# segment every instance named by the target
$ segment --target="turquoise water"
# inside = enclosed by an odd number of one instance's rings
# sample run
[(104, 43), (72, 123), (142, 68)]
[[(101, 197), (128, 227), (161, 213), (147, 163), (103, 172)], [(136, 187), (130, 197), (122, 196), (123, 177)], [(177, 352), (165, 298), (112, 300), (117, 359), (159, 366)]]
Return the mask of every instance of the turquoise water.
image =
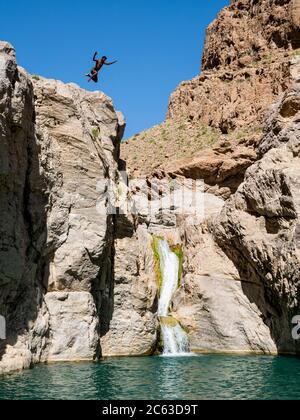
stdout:
[(159, 357), (108, 359), (98, 363), (42, 365), (23, 373), (0, 379), (0, 399), (25, 399), (29, 400), (58, 399), (108, 400), (139, 399), (175, 400), (230, 399), (300, 399), (300, 360), (296, 358), (282, 357), (223, 356), (206, 355), (197, 357), (175, 358), (167, 358)]

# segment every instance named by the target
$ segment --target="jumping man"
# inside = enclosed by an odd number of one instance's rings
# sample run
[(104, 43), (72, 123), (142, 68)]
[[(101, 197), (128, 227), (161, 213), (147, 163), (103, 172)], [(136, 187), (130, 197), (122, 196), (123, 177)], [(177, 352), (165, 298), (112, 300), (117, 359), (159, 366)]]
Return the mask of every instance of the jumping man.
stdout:
[(88, 82), (93, 81), (96, 83), (98, 82), (98, 74), (102, 67), (105, 65), (109, 66), (114, 64), (118, 62), (116, 61), (110, 62), (107, 62), (107, 58), (108, 57), (104, 56), (100, 59), (97, 59), (98, 52), (95, 52), (94, 57), (93, 55), (93, 60), (96, 64), (95, 65), (92, 69), (90, 73), (86, 75), (89, 79)]

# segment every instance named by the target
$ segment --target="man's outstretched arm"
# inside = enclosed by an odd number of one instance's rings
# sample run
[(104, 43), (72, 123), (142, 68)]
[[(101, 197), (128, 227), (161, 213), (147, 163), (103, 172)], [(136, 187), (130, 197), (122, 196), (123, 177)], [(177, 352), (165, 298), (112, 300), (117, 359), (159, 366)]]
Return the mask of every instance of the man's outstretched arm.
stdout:
[(118, 60), (108, 63), (106, 62), (103, 64), (110, 66), (108, 65), (112, 65), (118, 62), (116, 61)]
[(93, 57), (93, 61), (97, 62), (97, 59), (96, 58), (98, 54), (98, 52), (95, 52), (94, 56)]

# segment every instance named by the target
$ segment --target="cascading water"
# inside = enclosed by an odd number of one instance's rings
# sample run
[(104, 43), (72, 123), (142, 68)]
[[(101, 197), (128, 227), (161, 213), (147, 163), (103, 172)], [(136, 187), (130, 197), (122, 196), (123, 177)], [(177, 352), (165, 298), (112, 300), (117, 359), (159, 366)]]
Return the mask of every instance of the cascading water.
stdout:
[(160, 267), (162, 278), (162, 282), (159, 302), (158, 313), (160, 320), (162, 337), (164, 349), (163, 353), (164, 355), (175, 356), (185, 355), (190, 353), (189, 341), (187, 335), (178, 322), (169, 315), (169, 312), (172, 299), (178, 287), (179, 259), (177, 255), (173, 252), (171, 250), (167, 241), (160, 239), (158, 242), (157, 250), (160, 258)]

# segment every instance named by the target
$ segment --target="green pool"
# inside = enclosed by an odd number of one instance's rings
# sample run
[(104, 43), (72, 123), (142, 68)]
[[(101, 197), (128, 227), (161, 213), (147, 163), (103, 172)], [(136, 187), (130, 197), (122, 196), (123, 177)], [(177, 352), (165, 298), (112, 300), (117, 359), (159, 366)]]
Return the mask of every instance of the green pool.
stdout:
[(236, 399), (300, 399), (300, 360), (292, 357), (230, 356), (202, 355), (204, 356), (173, 358), (154, 357), (144, 358), (127, 358), (109, 359), (95, 363), (45, 365), (37, 366), (32, 370), (0, 379), (0, 399), (21, 399), (32, 400), (61, 399), (106, 400), (141, 399), (169, 400)]

